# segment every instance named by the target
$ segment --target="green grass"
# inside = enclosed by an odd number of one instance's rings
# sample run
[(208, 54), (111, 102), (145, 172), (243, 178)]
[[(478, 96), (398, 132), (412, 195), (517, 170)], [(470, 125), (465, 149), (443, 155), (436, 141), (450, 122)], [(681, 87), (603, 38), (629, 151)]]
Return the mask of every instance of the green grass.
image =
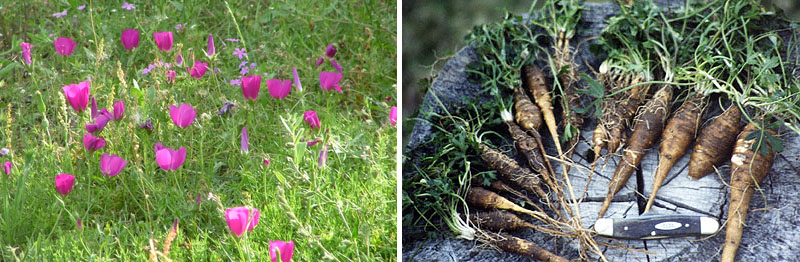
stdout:
[[(14, 162), (13, 175), (0, 177), (0, 261), (147, 260), (151, 238), (159, 250), (174, 219), (180, 219), (180, 230), (168, 257), (176, 261), (269, 260), (268, 240), (295, 240), (295, 261), (394, 261), (396, 252), (396, 128), (388, 123), (389, 108), (395, 104), (396, 40), (395, 1), (230, 1), (239, 31), (224, 1), (150, 2), (129, 1), (137, 6), (133, 11), (121, 9), (122, 1), (95, 1), (81, 12), (76, 9), (83, 1), (4, 2), (0, 13), (0, 144), (13, 152), (0, 160)], [(95, 153), (86, 152), (81, 141), (90, 112), (77, 113), (65, 104), (62, 86), (92, 78), (91, 92), (100, 107), (111, 108), (113, 101), (125, 100), (126, 114), (122, 121), (111, 122), (101, 134), (109, 144)], [(226, 42), (225, 38), (239, 38), (240, 29), (250, 61), (258, 64), (250, 73), (267, 73), (270, 78), (292, 79), (291, 67), (297, 66), (304, 91), (293, 90), (287, 98), (279, 101), (268, 94), (265, 76), (259, 97), (255, 102), (245, 100), (239, 87), (228, 83), (239, 76), (239, 59), (231, 53), (244, 43)], [(141, 71), (157, 60), (173, 63), (179, 45), (186, 60), (208, 61), (204, 54), (207, 34), (213, 33), (218, 54), (203, 79), (189, 78), (185, 68), (179, 70), (176, 84), (167, 83), (163, 68), (144, 75)], [(315, 70), (314, 63), (329, 42), (338, 45), (337, 61), (344, 67), (343, 93), (321, 91), (317, 77), (320, 70), (336, 71), (326, 63)], [(237, 238), (229, 232), (222, 210), (237, 206), (251, 206), (261, 210), (260, 223), (247, 237)], [(179, 170), (167, 173), (156, 165), (153, 147), (159, 141), (169, 148), (187, 147), (187, 160)], [(198, 112), (196, 123), (186, 128), (177, 128), (169, 118), (168, 106), (181, 103), (191, 104)], [(99, 171), (99, 159), (103, 152), (118, 154), (129, 162), (119, 175), (110, 179)], [(175, 31), (175, 47), (169, 53), (158, 51), (152, 39), (153, 31)], [(75, 189), (64, 198), (55, 190), (53, 178), (61, 172), (76, 175)], [(127, 53), (119, 42), (120, 31), (132, 27), (142, 32), (139, 47)], [(78, 41), (74, 54), (65, 58), (56, 54), (51, 41), (60, 35)], [(311, 130), (301, 117), (305, 110), (317, 110), (323, 128)], [(20, 56), (20, 41), (33, 44), (33, 67), (24, 64)], [(239, 152), (240, 129), (246, 124), (250, 138), (250, 153)], [(330, 148), (327, 167), (318, 168), (316, 161), (323, 143)], [(232, 117), (218, 117), (217, 112), (226, 100), (235, 103)], [(137, 127), (146, 119), (153, 120), (152, 133)], [(306, 148), (305, 141), (322, 138), (322, 143)], [(68, 16), (56, 19), (50, 15), (68, 9)], [(174, 29), (178, 23), (189, 23), (182, 33)], [(200, 205), (194, 202), (199, 193), (205, 195)], [(272, 161), (266, 168), (261, 164), (264, 156)], [(83, 230), (77, 228), (76, 219), (83, 220)], [(209, 191), (216, 199), (208, 200)]]

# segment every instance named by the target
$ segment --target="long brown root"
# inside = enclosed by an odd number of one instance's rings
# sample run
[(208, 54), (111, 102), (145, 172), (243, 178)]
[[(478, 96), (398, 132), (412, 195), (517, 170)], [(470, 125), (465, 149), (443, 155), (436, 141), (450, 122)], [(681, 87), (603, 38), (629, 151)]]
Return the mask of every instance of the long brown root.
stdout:
[(552, 137), (555, 142), (556, 148), (560, 156), (564, 155), (559, 142), (559, 137), (556, 128), (557, 128), (555, 120), (550, 92), (547, 87), (543, 73), (538, 67), (531, 65), (527, 65), (523, 67), (523, 79), (527, 87), (531, 92), (534, 98), (534, 101), (542, 112), (545, 122)]
[(529, 131), (532, 130), (537, 130), (541, 127), (542, 121), (542, 115), (541, 111), (538, 106), (533, 103), (525, 92), (525, 91), (520, 88), (516, 88), (514, 93), (515, 109), (516, 112), (515, 117), (516, 122), (524, 129)]
[(493, 208), (513, 211), (529, 215), (539, 219), (544, 219), (549, 218), (547, 215), (541, 212), (537, 212), (526, 209), (493, 192), (480, 187), (471, 187), (468, 191), (466, 198), (467, 203), (481, 208), (485, 208), (489, 209)]
[(497, 247), (505, 251), (523, 255), (543, 261), (548, 262), (568, 262), (567, 259), (556, 255), (532, 242), (503, 233), (492, 234), (488, 242), (492, 245)]
[(489, 212), (484, 212), (470, 213), (469, 220), (475, 224), (481, 229), (493, 231), (506, 231), (524, 228), (535, 228), (535, 226), (510, 212), (502, 211), (493, 211)]
[[(727, 225), (725, 239), (720, 262), (733, 262), (741, 239), (746, 218), (749, 208), (749, 204), (755, 188), (759, 185), (768, 174), (775, 158), (775, 153), (767, 143), (763, 143), (757, 147), (767, 147), (768, 153), (764, 155), (753, 150), (753, 144), (760, 140), (758, 138), (749, 140), (744, 139), (758, 128), (754, 124), (749, 123), (738, 136), (731, 160), (731, 184), (730, 204), (728, 208)], [(773, 130), (768, 130), (769, 134), (774, 134)]]
[(690, 158), (688, 175), (694, 179), (699, 179), (714, 171), (714, 166), (719, 165), (728, 160), (730, 156), (736, 141), (736, 134), (738, 134), (742, 127), (741, 118), (742, 113), (737, 105), (733, 104), (707, 126), (702, 129), (698, 136)]
[(670, 109), (669, 106), (672, 95), (672, 86), (663, 86), (646, 105), (641, 114), (636, 120), (633, 132), (628, 143), (628, 148), (623, 152), (622, 160), (618, 165), (609, 186), (609, 190), (600, 209), (598, 217), (602, 217), (608, 208), (614, 195), (624, 187), (633, 172), (639, 165), (646, 151), (652, 146), (659, 136), (664, 127), (665, 121)]
[(660, 146), (659, 163), (654, 176), (653, 186), (646, 206), (644, 212), (648, 212), (653, 204), (656, 195), (670, 170), (679, 159), (684, 156), (689, 146), (694, 139), (700, 123), (700, 119), (704, 106), (704, 97), (696, 95), (687, 99), (668, 122), (662, 134), (662, 141)]
[(529, 192), (536, 193), (541, 198), (549, 201), (548, 195), (544, 192), (540, 186), (540, 181), (530, 169), (522, 167), (514, 160), (502, 153), (483, 144), (481, 144), (481, 157), (491, 168), (496, 170), (500, 176), (514, 183)]

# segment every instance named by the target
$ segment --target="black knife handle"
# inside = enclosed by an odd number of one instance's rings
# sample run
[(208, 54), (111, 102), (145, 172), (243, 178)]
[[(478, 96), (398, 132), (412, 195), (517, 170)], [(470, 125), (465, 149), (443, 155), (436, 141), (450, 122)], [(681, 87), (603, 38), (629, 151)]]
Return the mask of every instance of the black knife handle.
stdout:
[[(655, 239), (675, 237), (698, 236), (714, 233), (718, 227), (717, 222), (708, 217), (694, 216), (670, 215), (655, 216), (620, 219), (611, 219), (612, 222), (613, 232), (607, 232), (607, 230), (598, 230), (599, 233), (616, 238), (629, 239)], [(597, 224), (601, 224), (599, 220)]]

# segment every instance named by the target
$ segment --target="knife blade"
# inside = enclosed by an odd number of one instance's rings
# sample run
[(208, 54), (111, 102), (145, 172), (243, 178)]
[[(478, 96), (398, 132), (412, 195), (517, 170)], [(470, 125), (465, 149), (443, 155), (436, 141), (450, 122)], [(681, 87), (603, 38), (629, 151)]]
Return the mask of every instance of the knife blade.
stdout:
[(627, 239), (657, 239), (677, 237), (696, 236), (703, 236), (715, 233), (719, 228), (719, 224), (715, 219), (705, 216), (677, 215), (645, 215), (643, 216), (628, 218), (601, 218), (597, 220), (594, 226), (595, 231), (600, 235), (616, 238)]

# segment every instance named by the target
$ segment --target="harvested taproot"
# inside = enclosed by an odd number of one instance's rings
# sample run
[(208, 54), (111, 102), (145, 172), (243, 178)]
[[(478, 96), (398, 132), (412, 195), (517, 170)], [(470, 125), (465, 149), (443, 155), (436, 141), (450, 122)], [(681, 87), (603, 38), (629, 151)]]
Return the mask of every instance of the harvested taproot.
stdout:
[[(757, 138), (748, 140), (746, 137), (759, 129), (753, 123), (749, 123), (738, 136), (731, 160), (731, 182), (730, 205), (729, 203), (725, 240), (720, 261), (723, 262), (733, 262), (742, 236), (745, 219), (748, 213), (750, 201), (755, 190), (768, 174), (774, 161), (776, 154), (767, 142), (757, 146), (759, 150), (753, 150), (754, 143), (761, 141), (766, 141), (766, 139)], [(763, 147), (767, 147), (767, 154), (763, 154), (759, 153)], [(774, 135), (773, 130), (767, 130), (768, 133)]]
[(610, 183), (607, 195), (600, 209), (598, 217), (602, 217), (608, 208), (614, 195), (624, 187), (634, 170), (638, 168), (641, 161), (646, 152), (655, 142), (661, 133), (670, 109), (670, 102), (672, 95), (672, 86), (663, 86), (644, 107), (641, 114), (636, 120), (633, 132), (628, 143), (628, 148), (624, 150), (622, 158), (615, 171)]
[(717, 166), (728, 160), (730, 156), (736, 141), (736, 136), (741, 129), (742, 125), (741, 119), (742, 113), (737, 105), (733, 104), (726, 110), (708, 125), (702, 129), (698, 136), (690, 158), (688, 176), (694, 179), (699, 179), (714, 171), (714, 166)]
[(659, 163), (654, 176), (653, 186), (646, 206), (644, 212), (648, 212), (653, 204), (656, 195), (670, 170), (679, 159), (684, 156), (688, 148), (694, 139), (700, 123), (700, 119), (704, 106), (704, 97), (695, 95), (687, 99), (669, 120), (662, 134), (662, 141), (660, 145)]
[(547, 215), (541, 212), (537, 212), (523, 208), (498, 194), (481, 187), (470, 187), (467, 193), (466, 198), (467, 203), (480, 208), (508, 210), (526, 214), (534, 217), (543, 219), (547, 218)]
[(524, 228), (535, 228), (535, 226), (512, 213), (498, 210), (498, 211), (470, 213), (469, 220), (475, 224), (481, 229), (495, 231), (506, 231)]
[(542, 115), (541, 111), (538, 106), (533, 103), (525, 92), (525, 91), (520, 88), (516, 88), (514, 94), (515, 105), (514, 105), (516, 112), (515, 116), (516, 118), (516, 122), (524, 129), (528, 131), (533, 130), (537, 130), (541, 127), (542, 121)]
[(500, 176), (514, 183), (527, 191), (535, 193), (542, 199), (549, 199), (546, 193), (541, 188), (539, 179), (530, 169), (522, 167), (514, 160), (502, 153), (483, 144), (481, 144), (481, 158), (493, 169), (497, 171)]
[(511, 235), (503, 233), (495, 235), (490, 241), (491, 244), (505, 251), (523, 255), (546, 262), (568, 262), (567, 258), (560, 257), (530, 241), (515, 237)]

